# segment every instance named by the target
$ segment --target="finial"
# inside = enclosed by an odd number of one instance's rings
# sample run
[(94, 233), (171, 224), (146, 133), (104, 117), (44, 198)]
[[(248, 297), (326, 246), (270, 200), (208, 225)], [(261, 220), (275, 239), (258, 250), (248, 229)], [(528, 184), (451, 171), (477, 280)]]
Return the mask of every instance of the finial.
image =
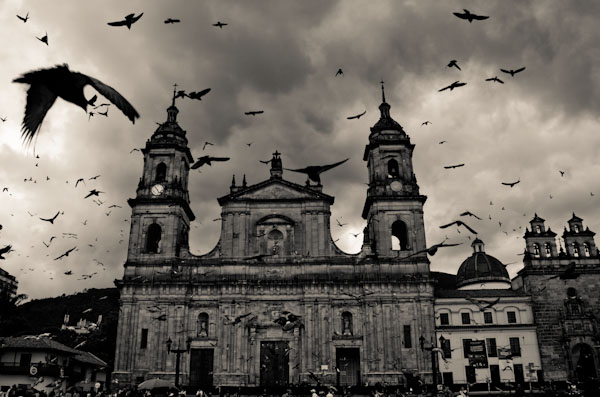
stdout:
[(282, 161), (280, 158), (280, 154), (277, 150), (273, 153), (272, 154), (273, 156), (271, 160), (271, 166), (270, 173), (272, 178), (282, 179)]
[(235, 175), (233, 175), (232, 178), (231, 186), (234, 187), (236, 186)]
[(243, 188), (247, 187), (246, 177), (245, 173), (243, 176), (242, 187), (245, 187)]
[(384, 83), (383, 78), (380, 83), (381, 83), (382, 95), (382, 102), (384, 103), (386, 102), (384, 88)]
[(174, 87), (174, 88), (172, 100), (172, 106), (175, 106), (176, 92), (177, 86), (178, 86), (175, 82)]
[(277, 150), (273, 153), (272, 154), (276, 159), (279, 158), (280, 154)]

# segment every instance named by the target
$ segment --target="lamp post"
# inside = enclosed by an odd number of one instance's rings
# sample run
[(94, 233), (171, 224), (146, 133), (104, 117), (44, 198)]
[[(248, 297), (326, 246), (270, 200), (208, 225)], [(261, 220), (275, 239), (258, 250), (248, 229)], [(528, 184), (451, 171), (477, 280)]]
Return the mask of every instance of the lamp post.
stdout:
[[(438, 361), (437, 354), (439, 350), (436, 345), (436, 339), (432, 338), (431, 347), (425, 347), (426, 339), (422, 334), (419, 339), (420, 345), (422, 351), (431, 351), (432, 375), (432, 381), (434, 393), (438, 383), (439, 362)], [(443, 335), (439, 337), (440, 343), (440, 348), (443, 349), (446, 340)]]
[(177, 354), (176, 355), (176, 366), (175, 385), (178, 389), (179, 388), (179, 384), (180, 362), (180, 356), (182, 353), (189, 352), (191, 348), (191, 343), (190, 339), (187, 340), (186, 345), (186, 349), (171, 349), (172, 343), (174, 343), (172, 341), (169, 337), (167, 341), (166, 340), (168, 354), (173, 353)]

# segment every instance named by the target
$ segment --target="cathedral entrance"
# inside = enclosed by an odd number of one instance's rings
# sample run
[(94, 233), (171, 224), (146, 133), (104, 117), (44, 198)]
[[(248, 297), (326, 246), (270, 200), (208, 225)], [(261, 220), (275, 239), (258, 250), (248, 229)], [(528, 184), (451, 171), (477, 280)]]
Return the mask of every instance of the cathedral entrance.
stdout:
[(359, 348), (336, 348), (336, 365), (339, 370), (339, 386), (349, 386), (360, 385), (360, 355)]
[(190, 355), (190, 370), (189, 385), (195, 389), (200, 388), (206, 391), (212, 389), (213, 383), (213, 358), (214, 356), (213, 349), (192, 349)]
[(287, 386), (289, 383), (289, 354), (288, 342), (282, 341), (270, 341), (266, 342), (261, 342), (260, 359), (260, 386)]

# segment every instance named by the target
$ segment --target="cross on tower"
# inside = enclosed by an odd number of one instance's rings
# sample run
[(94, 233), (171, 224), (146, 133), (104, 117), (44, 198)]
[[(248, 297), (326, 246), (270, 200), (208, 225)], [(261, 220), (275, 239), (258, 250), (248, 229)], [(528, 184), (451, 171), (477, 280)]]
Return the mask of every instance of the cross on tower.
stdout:
[(176, 90), (178, 85), (175, 82), (174, 87), (172, 102), (172, 106), (175, 106)]
[(385, 97), (384, 87), (384, 83), (383, 79), (379, 82), (381, 83), (382, 95), (382, 102), (386, 102)]

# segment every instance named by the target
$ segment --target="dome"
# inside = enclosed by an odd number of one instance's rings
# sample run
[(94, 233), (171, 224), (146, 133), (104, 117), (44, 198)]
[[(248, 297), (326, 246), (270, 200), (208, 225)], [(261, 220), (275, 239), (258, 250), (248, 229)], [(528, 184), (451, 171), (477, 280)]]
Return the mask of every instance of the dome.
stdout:
[(484, 244), (480, 239), (476, 238), (472, 244), (474, 250), (473, 254), (462, 263), (457, 273), (456, 284), (458, 288), (468, 285), (477, 283), (481, 284), (489, 282), (505, 282), (510, 284), (510, 277), (504, 265), (496, 258), (484, 252)]

